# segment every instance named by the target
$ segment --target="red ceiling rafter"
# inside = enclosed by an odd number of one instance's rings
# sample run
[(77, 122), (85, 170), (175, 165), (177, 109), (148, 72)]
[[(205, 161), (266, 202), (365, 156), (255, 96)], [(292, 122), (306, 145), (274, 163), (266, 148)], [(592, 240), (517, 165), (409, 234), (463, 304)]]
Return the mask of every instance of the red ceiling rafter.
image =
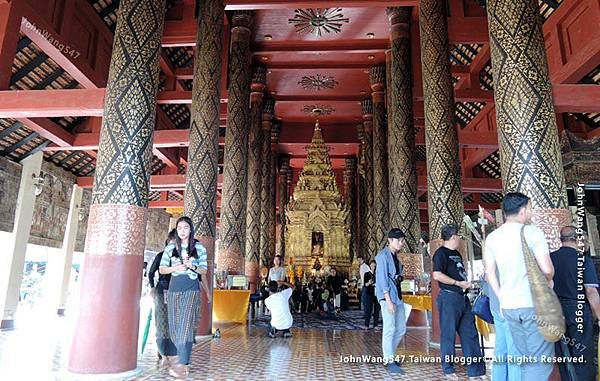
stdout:
[[(10, 91), (0, 91), (0, 118), (18, 118), (76, 116), (102, 116), (104, 93), (105, 89), (42, 90)], [(579, 84), (562, 84), (553, 86), (553, 97), (557, 112), (600, 112), (600, 86)], [(492, 103), (493, 99), (493, 92), (469, 89), (457, 91), (455, 97), (456, 101)], [(191, 104), (191, 92), (173, 91), (164, 91), (159, 94), (158, 104)], [(333, 100), (335, 97), (325, 96), (305, 96), (294, 98), (294, 101), (313, 101), (321, 99)], [(357, 97), (352, 101), (359, 101), (361, 97)], [(226, 108), (224, 103), (221, 108)], [(341, 100), (346, 100), (343, 96)]]

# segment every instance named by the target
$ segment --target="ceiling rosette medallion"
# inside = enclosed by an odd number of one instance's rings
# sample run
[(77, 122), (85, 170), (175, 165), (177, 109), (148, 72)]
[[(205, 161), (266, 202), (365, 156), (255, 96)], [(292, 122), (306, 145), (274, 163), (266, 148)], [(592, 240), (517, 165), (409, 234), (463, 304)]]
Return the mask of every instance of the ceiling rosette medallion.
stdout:
[(334, 78), (333, 76), (323, 75), (318, 74), (315, 76), (303, 76), (299, 82), (298, 80), (298, 84), (302, 86), (306, 90), (315, 90), (319, 91), (325, 89), (332, 89), (339, 84)]
[(336, 111), (335, 110), (331, 105), (314, 104), (310, 105), (305, 105), (301, 111), (307, 114), (310, 114), (317, 117), (321, 115), (329, 115)]
[(314, 34), (318, 37), (320, 37), (325, 33), (339, 33), (343, 24), (349, 23), (349, 18), (344, 18), (341, 8), (318, 8), (316, 9), (295, 9), (294, 14), (294, 18), (288, 19), (289, 23), (294, 25), (296, 32), (300, 34)]

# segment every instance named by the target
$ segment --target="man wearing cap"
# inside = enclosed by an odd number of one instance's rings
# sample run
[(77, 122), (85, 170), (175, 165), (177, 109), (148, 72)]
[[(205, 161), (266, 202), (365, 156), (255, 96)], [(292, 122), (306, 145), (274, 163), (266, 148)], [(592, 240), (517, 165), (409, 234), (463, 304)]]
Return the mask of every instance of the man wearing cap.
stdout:
[[(555, 270), (553, 279), (554, 283), (554, 290), (559, 298), (566, 322), (566, 330), (565, 337), (554, 345), (557, 358), (583, 356), (584, 362), (573, 362), (573, 367), (578, 380), (596, 380), (596, 369), (594, 365), (593, 328), (593, 316), (600, 317), (600, 298), (597, 290), (598, 286), (598, 277), (591, 257), (584, 255), (585, 237), (578, 237), (577, 229), (573, 226), (564, 226), (560, 232), (561, 248), (551, 253), (550, 257)], [(562, 380), (571, 381), (567, 366), (564, 362), (557, 363)], [(565, 353), (566, 349), (570, 353)]]
[(439, 312), (440, 334), (440, 347), (442, 368), (447, 378), (458, 380), (454, 367), (455, 345), (455, 334), (459, 333), (463, 354), (469, 360), (467, 367), (467, 374), (470, 379), (478, 379), (485, 374), (485, 365), (478, 342), (478, 336), (474, 316), (471, 310), (470, 302), (465, 293), (471, 286), (467, 280), (467, 276), (460, 252), (456, 249), (460, 247), (462, 237), (459, 234), (459, 230), (457, 224), (445, 224), (441, 230), (443, 245), (435, 253), (433, 257), (433, 279), (439, 282), (440, 291), (435, 303)]
[(384, 359), (387, 369), (390, 373), (401, 374), (405, 373), (403, 369), (394, 361), (396, 350), (406, 331), (406, 325), (404, 305), (401, 299), (402, 298), (400, 286), (402, 279), (402, 265), (396, 255), (403, 247), (405, 234), (399, 228), (392, 228), (388, 234), (388, 245), (380, 251), (375, 258), (376, 264), (376, 296), (381, 306), (381, 312), (383, 320), (382, 341), (382, 347)]

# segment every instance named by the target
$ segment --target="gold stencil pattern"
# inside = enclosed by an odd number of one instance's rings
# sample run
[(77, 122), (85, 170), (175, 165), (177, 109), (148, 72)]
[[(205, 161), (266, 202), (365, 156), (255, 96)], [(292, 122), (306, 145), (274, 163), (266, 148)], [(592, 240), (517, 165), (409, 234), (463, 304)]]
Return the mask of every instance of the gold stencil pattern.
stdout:
[(373, 196), (374, 200), (373, 209), (374, 219), (373, 232), (376, 245), (378, 249), (384, 246), (386, 242), (386, 233), (388, 229), (388, 206), (389, 202), (388, 187), (387, 152), (385, 111), (385, 98), (383, 93), (385, 82), (385, 66), (380, 65), (371, 68), (370, 73), (371, 84), (373, 91), (373, 169)]
[(356, 185), (355, 181), (356, 177), (356, 157), (345, 158), (344, 184), (345, 190), (345, 201), (348, 206), (349, 215), (348, 216), (348, 225), (350, 228), (350, 242), (349, 246), (350, 254), (350, 261), (351, 263), (356, 256), (357, 224), (356, 223)]
[(220, 242), (217, 269), (239, 274), (244, 272), (244, 256), (246, 231), (247, 173), (248, 139), (248, 128), (250, 117), (250, 102), (251, 66), (250, 38), (251, 32), (249, 28), (252, 17), (249, 11), (236, 11), (232, 17), (233, 27), (231, 33), (231, 49), (229, 67), (229, 82), (227, 120), (225, 143), (223, 183), (220, 226)]
[(251, 95), (251, 120), (248, 138), (248, 180), (247, 199), (246, 222), (246, 251), (245, 255), (246, 261), (246, 270), (249, 262), (256, 262), (256, 269), (258, 269), (258, 265), (260, 245), (260, 227), (261, 191), (261, 152), (263, 135), (262, 128), (262, 99), (263, 95), (262, 90), (264, 87), (266, 78), (262, 75), (257, 75), (264, 72), (264, 66), (255, 66), (253, 70), (253, 82), (252, 87), (262, 91), (254, 91)]
[(221, 67), (224, 8), (222, 0), (208, 0), (200, 3), (199, 24), (196, 40), (196, 51), (194, 63), (194, 76), (192, 93), (191, 120), (188, 155), (188, 163), (186, 173), (186, 187), (184, 205), (185, 214), (192, 219), (197, 235), (214, 239), (216, 235), (217, 192), (219, 135)]
[[(392, 40), (390, 74), (390, 84), (389, 93), (387, 147), (388, 153), (389, 187), (389, 227), (399, 227), (406, 235), (406, 243), (408, 251), (413, 252), (417, 251), (421, 231), (419, 215), (417, 177), (415, 156), (416, 158), (415, 130), (413, 118), (412, 81), (410, 46), (410, 36), (392, 32)], [(410, 31), (410, 19), (411, 7), (395, 7), (386, 9), (390, 22), (392, 31), (398, 29)]]
[(155, 122), (156, 101), (159, 82), (159, 60), (165, 13), (165, 0), (141, 0), (139, 1), (124, 1), (120, 4), (105, 98), (97, 164), (92, 197), (92, 204), (128, 204), (146, 207), (148, 201), (150, 166), (152, 155), (152, 139)]
[(92, 204), (90, 208), (85, 248), (85, 255), (106, 256), (117, 256), (134, 255), (143, 256), (145, 245), (145, 233), (148, 210), (144, 207), (134, 205), (116, 204)]
[(531, 197), (533, 208), (567, 208), (567, 198), (563, 168), (552, 96), (552, 87), (549, 79), (545, 47), (540, 22), (537, 0), (489, 0), (487, 6), (494, 85), (503, 188), (505, 192), (521, 192)]
[(560, 236), (560, 229), (565, 226), (572, 225), (573, 223), (573, 218), (571, 212), (567, 209), (533, 209), (532, 223), (541, 229), (547, 238), (550, 251), (554, 251), (561, 247)]
[(291, 171), (290, 166), (290, 157), (287, 155), (280, 155), (280, 167), (278, 179), (279, 179), (279, 217), (280, 215), (279, 244), (280, 244), (278, 253), (285, 259), (285, 234), (286, 222), (285, 211), (287, 207), (289, 197), (288, 194), (288, 187), (287, 178)]
[(261, 267), (270, 267), (270, 258), (268, 247), (268, 208), (270, 193), (269, 183), (270, 169), (270, 164), (272, 157), (270, 146), (270, 140), (272, 125), (272, 119), (274, 111), (274, 105), (275, 103), (273, 99), (266, 99), (264, 103), (262, 130), (264, 138), (261, 143), (261, 185), (260, 196), (261, 200), (260, 215), (260, 232), (259, 259)]
[(461, 226), (463, 214), (463, 202), (460, 178), (461, 174), (458, 152), (458, 138), (456, 129), (454, 125), (454, 100), (448, 49), (447, 26), (447, 17), (444, 11), (444, 2), (440, 0), (421, 0), (419, 11), (421, 46), (421, 58), (423, 74), (424, 101), (425, 107), (425, 132), (427, 171), (429, 225), (431, 238), (436, 239), (441, 236), (441, 229), (444, 224), (453, 223)]

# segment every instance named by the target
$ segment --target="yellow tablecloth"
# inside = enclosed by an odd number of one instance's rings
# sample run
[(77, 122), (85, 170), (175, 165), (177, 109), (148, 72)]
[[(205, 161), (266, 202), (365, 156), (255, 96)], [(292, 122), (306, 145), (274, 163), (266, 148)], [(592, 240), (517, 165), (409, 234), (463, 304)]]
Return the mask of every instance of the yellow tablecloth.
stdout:
[[(432, 310), (432, 300), (431, 296), (427, 295), (402, 295), (403, 301), (406, 303), (411, 305), (414, 310), (426, 310), (424, 311)], [(478, 331), (487, 340), (489, 340), (489, 334), (494, 332), (493, 324), (490, 324), (475, 316), (475, 324)]]
[(213, 321), (219, 323), (228, 322), (245, 323), (247, 319), (249, 302), (250, 290), (213, 290), (213, 309), (212, 313)]
[(432, 300), (431, 296), (427, 295), (404, 295), (403, 293), (402, 298), (404, 302), (411, 305), (414, 310), (419, 310), (423, 311), (432, 310)]

